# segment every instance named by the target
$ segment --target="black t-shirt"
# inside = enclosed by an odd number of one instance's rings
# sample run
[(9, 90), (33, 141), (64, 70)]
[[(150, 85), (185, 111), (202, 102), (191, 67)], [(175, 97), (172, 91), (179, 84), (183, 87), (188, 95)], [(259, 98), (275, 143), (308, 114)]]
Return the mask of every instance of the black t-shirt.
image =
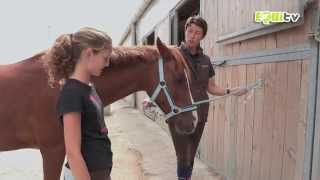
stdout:
[(89, 171), (99, 170), (108, 168), (112, 166), (112, 158), (111, 143), (108, 137), (108, 131), (104, 121), (103, 109), (103, 105), (97, 93), (96, 92), (95, 88), (75, 79), (68, 79), (60, 92), (60, 96), (58, 102), (57, 107), (59, 118), (63, 125), (63, 115), (70, 112), (79, 112), (81, 115), (81, 152), (85, 161)]

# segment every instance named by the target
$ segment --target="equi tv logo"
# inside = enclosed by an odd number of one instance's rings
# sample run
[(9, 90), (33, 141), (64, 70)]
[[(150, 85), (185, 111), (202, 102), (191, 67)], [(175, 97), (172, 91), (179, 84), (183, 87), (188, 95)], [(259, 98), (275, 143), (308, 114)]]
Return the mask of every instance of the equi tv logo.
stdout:
[(267, 25), (271, 23), (292, 22), (297, 22), (300, 17), (300, 14), (298, 13), (279, 12), (267, 11), (256, 11), (255, 14), (255, 22), (265, 24), (263, 25)]

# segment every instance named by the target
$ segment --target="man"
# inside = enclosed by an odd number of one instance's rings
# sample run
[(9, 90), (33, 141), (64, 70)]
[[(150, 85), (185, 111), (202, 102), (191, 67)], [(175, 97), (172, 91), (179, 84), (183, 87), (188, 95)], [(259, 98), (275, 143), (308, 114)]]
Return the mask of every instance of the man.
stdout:
[[(232, 93), (235, 95), (240, 96), (246, 93), (248, 91), (245, 89), (236, 88), (230, 89), (225, 89), (217, 85), (214, 78), (215, 73), (208, 56), (204, 54), (202, 49), (200, 46), (200, 42), (205, 36), (207, 32), (207, 24), (205, 20), (199, 16), (192, 16), (187, 19), (185, 26), (185, 41), (180, 45), (180, 49), (183, 54), (190, 63), (194, 72), (196, 76), (199, 75), (204, 74), (203, 76), (198, 78), (197, 80), (202, 81), (208, 81), (207, 87), (206, 91), (210, 94), (220, 96)], [(201, 89), (203, 87), (197, 87)]]
[[(193, 74), (192, 79), (191, 89), (191, 93), (195, 101), (198, 101), (208, 99), (208, 93), (213, 95), (220, 96), (231, 94), (238, 96), (240, 96), (248, 92), (246, 88), (242, 89), (238, 87), (230, 89), (228, 88), (223, 88), (217, 85), (214, 78), (215, 72), (211, 64), (210, 59), (207, 55), (204, 54), (202, 49), (200, 46), (201, 41), (205, 36), (207, 32), (207, 25), (206, 21), (202, 18), (198, 16), (192, 16), (187, 19), (185, 26), (185, 39), (182, 43), (179, 48), (184, 57), (186, 58), (191, 70)], [(175, 143), (180, 143), (180, 146), (186, 146), (182, 145), (184, 140), (183, 138), (190, 140), (194, 147), (194, 149), (190, 148), (192, 146), (188, 146), (188, 151), (193, 151), (191, 162), (187, 160), (188, 158), (186, 153), (177, 152), (176, 149), (178, 166), (177, 167), (177, 175), (179, 180), (190, 180), (191, 178), (193, 167), (193, 161), (196, 149), (198, 147), (199, 143), (208, 114), (209, 107), (209, 103), (205, 103), (200, 105), (197, 111), (198, 117), (198, 131), (202, 131), (199, 133), (195, 133), (191, 135), (184, 137), (181, 136)], [(147, 108), (154, 106), (152, 102), (146, 99), (143, 103), (143, 106)]]
[[(207, 55), (204, 54), (202, 49), (200, 46), (200, 42), (205, 36), (207, 32), (207, 24), (205, 20), (199, 16), (192, 16), (187, 19), (185, 26), (185, 41), (181, 43), (179, 48), (182, 53), (187, 60), (192, 72), (193, 72), (191, 90), (192, 95), (195, 101), (198, 101), (208, 99), (208, 93), (213, 95), (220, 96), (226, 95), (230, 93), (237, 96), (240, 96), (247, 93), (247, 88), (240, 89), (239, 87), (230, 89), (221, 87), (217, 85), (214, 78), (215, 72), (211, 64), (210, 59)], [(194, 157), (197, 146), (198, 147), (205, 123), (207, 120), (209, 107), (209, 103), (205, 103), (200, 105), (197, 111), (198, 117), (198, 123), (196, 131), (199, 131), (195, 135), (191, 136), (192, 142), (194, 147), (192, 156)], [(192, 172), (193, 168), (193, 161), (187, 164), (185, 160), (187, 155), (183, 152), (182, 154), (178, 152), (177, 155), (178, 166), (177, 167), (177, 175), (179, 180), (187, 180), (191, 179)]]

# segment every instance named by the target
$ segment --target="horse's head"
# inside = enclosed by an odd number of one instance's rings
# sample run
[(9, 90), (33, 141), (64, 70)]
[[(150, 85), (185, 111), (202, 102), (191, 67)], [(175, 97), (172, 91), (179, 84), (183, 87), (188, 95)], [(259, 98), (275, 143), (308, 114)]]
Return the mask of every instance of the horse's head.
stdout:
[[(173, 124), (178, 134), (189, 134), (193, 132), (195, 128), (194, 123), (195, 119), (191, 111), (186, 112), (182, 112), (186, 106), (193, 104), (192, 103), (190, 95), (190, 91), (187, 80), (187, 77), (190, 76), (190, 73), (183, 57), (179, 51), (176, 47), (167, 47), (158, 37), (156, 46), (160, 54), (159, 64), (157, 69), (161, 69), (161, 61), (163, 61), (163, 74), (161, 70), (158, 71), (159, 78), (154, 83), (154, 88), (150, 95), (151, 99), (155, 101), (165, 114), (170, 115), (166, 122)], [(163, 75), (163, 78), (160, 77)]]
[(158, 39), (156, 48), (149, 46), (125, 47), (117, 47), (113, 49), (110, 66), (103, 71), (101, 77), (93, 79), (102, 100), (105, 105), (109, 104), (130, 94), (141, 90), (146, 91), (153, 101), (156, 102), (163, 112), (169, 115), (168, 121), (171, 127), (175, 127), (178, 134), (189, 134), (193, 132), (194, 128), (194, 118), (191, 112), (185, 112), (181, 113), (185, 106), (192, 105), (187, 80), (187, 75), (190, 74), (187, 66), (182, 55), (176, 47), (168, 47), (165, 45)]

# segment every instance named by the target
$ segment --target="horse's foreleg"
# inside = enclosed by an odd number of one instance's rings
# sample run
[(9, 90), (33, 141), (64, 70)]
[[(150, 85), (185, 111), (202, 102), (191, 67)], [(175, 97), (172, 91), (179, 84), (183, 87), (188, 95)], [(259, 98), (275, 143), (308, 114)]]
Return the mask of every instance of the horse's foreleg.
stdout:
[(44, 180), (58, 180), (61, 178), (60, 177), (65, 156), (65, 151), (63, 143), (62, 145), (61, 145), (54, 147), (50, 147), (42, 148), (40, 149), (43, 160), (43, 168)]

